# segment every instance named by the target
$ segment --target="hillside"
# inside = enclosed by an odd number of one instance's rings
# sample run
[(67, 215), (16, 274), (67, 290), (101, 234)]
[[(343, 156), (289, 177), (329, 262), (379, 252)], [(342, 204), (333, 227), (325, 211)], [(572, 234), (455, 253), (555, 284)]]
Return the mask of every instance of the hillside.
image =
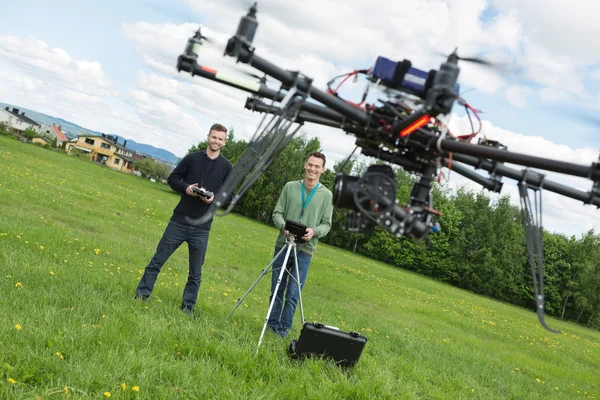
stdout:
[[(593, 399), (600, 394), (600, 333), (550, 317), (549, 325), (562, 331), (554, 335), (540, 327), (534, 312), (491, 300), (325, 244), (318, 246), (302, 296), (306, 320), (336, 326), (345, 331), (360, 331), (368, 340), (357, 366), (345, 370), (324, 359), (290, 360), (285, 353), (290, 342), (267, 333), (258, 352), (257, 345), (269, 303), (270, 275), (266, 276), (227, 321), (226, 316), (272, 258), (276, 229), (234, 214), (214, 219), (195, 316), (184, 315), (179, 309), (188, 271), (188, 246), (181, 246), (163, 268), (151, 298), (144, 303), (133, 299), (135, 288), (179, 199), (168, 187), (7, 137), (0, 137), (0, 299), (0, 398), (51, 398), (55, 395), (77, 398), (170, 399), (434, 399)], [(299, 338), (301, 312), (297, 312), (291, 339)]]
[(61, 126), (62, 130), (66, 133), (66, 136), (70, 139), (77, 137), (83, 131), (100, 136), (103, 133), (119, 137), (119, 142), (122, 143), (127, 139), (127, 147), (137, 152), (144, 153), (170, 163), (177, 163), (180, 158), (167, 150), (150, 145), (136, 142), (134, 140), (125, 138), (116, 134), (97, 131), (84, 127), (58, 117), (51, 116), (29, 109), (15, 105), (0, 103), (0, 107), (3, 108), (7, 106), (11, 108), (15, 107), (22, 111), (25, 111), (26, 115), (38, 123), (50, 125), (54, 123)]

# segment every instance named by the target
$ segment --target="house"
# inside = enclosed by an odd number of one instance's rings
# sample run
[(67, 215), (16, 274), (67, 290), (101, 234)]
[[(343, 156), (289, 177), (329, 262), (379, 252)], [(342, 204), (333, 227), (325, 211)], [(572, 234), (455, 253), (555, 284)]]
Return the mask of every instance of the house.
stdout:
[(32, 143), (37, 144), (44, 145), (48, 144), (50, 146), (52, 141), (48, 139), (49, 138), (42, 136), (38, 136), (40, 137), (35, 137), (32, 139)]
[(126, 147), (127, 142), (126, 139), (122, 145), (118, 143), (118, 137), (110, 135), (102, 134), (101, 136), (93, 135), (82, 135), (72, 141), (66, 142), (65, 150), (69, 153), (76, 149), (89, 155), (91, 161), (107, 166), (115, 170), (129, 173), (133, 173), (134, 169), (133, 165), (136, 160), (133, 157), (134, 151)]
[(64, 142), (65, 144), (68, 140), (60, 125), (57, 125), (53, 122), (52, 125), (47, 125), (45, 124), (38, 128), (39, 135), (49, 138), (51, 142), (56, 137), (56, 147), (61, 147)]
[(4, 109), (0, 109), (0, 123), (4, 122), (7, 126), (8, 131), (14, 134), (20, 134), (28, 128), (30, 127), (36, 130), (41, 126), (40, 124), (26, 116), (24, 111), (22, 112), (18, 109), (13, 106), (12, 111), (7, 105)]

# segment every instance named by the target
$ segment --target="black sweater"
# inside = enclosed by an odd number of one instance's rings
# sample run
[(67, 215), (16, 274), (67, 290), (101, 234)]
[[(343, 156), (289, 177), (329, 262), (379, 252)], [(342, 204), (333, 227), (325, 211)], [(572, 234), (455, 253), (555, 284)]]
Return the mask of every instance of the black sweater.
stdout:
[(212, 222), (212, 217), (208, 221), (201, 224), (199, 222), (200, 218), (208, 211), (210, 205), (203, 202), (200, 198), (189, 196), (186, 192), (186, 187), (197, 182), (199, 187), (203, 187), (216, 195), (232, 169), (232, 164), (224, 157), (221, 154), (213, 160), (209, 158), (205, 150), (201, 152), (191, 153), (185, 156), (172, 172), (167, 180), (170, 187), (181, 194), (181, 198), (174, 210), (171, 220), (205, 228), (210, 229)]

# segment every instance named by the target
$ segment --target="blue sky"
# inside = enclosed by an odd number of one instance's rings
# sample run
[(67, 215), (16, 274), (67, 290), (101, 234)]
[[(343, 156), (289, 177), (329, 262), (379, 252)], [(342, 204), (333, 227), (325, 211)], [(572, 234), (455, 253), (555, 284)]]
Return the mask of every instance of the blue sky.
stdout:
[[(461, 87), (472, 106), (484, 110), (485, 135), (509, 145), (510, 150), (588, 164), (597, 159), (600, 127), (568, 116), (574, 108), (589, 116), (597, 116), (600, 109), (600, 41), (586, 40), (600, 35), (595, 16), (600, 15), (600, 2), (589, 0), (559, 1), (476, 0), (382, 1), (375, 7), (367, 7), (362, 1), (270, 0), (259, 2), (259, 28), (255, 42), (258, 54), (285, 68), (301, 70), (322, 86), (330, 77), (355, 69), (371, 66), (379, 54), (395, 60), (408, 59), (419, 69), (438, 68), (443, 59), (433, 52), (449, 52), (457, 45), (461, 56), (481, 55), (508, 63), (519, 72), (509, 76), (467, 64), (461, 64)], [(236, 73), (240, 65), (222, 55), (222, 45), (234, 32), (241, 15), (245, 14), (244, 0), (116, 1), (110, 0), (101, 2), (57, 1), (6, 2), (0, 16), (0, 101), (44, 112), (93, 129), (164, 148), (181, 157), (191, 145), (203, 140), (207, 127), (218, 121), (235, 128), (236, 135), (249, 138), (260, 117), (243, 109), (245, 94), (175, 70), (176, 59), (198, 25), (219, 43), (202, 54), (202, 64)], [(333, 160), (343, 159), (354, 149), (353, 138), (338, 131), (308, 124), (303, 131), (308, 136), (317, 136)], [(455, 106), (452, 127), (465, 134), (469, 128), (462, 108)], [(554, 175), (555, 180), (589, 190), (588, 183)], [(360, 82), (343, 92), (356, 100), (365, 83)], [(582, 229), (557, 224), (559, 230), (576, 232)], [(577, 210), (580, 226), (591, 226)], [(571, 207), (566, 203), (555, 201), (556, 208)], [(550, 217), (565, 220), (565, 213)], [(587, 207), (584, 214), (596, 218)]]

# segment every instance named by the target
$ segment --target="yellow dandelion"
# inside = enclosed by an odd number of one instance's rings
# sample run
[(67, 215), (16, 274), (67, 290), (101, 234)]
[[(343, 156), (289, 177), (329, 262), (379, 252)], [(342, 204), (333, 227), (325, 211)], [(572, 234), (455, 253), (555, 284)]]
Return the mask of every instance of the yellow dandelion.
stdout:
[(124, 383), (121, 384), (122, 391), (125, 391), (127, 388), (126, 384)]
[(559, 388), (557, 387), (555, 387), (555, 390), (559, 390)]
[(13, 384), (17, 383), (16, 382), (13, 378), (9, 378), (7, 379), (8, 383)]
[(16, 324), (15, 327), (17, 330), (21, 330), (22, 328), (20, 324)]
[(50, 275), (54, 275), (54, 272), (52, 271), (50, 271)]
[(69, 390), (69, 389), (66, 385), (63, 389), (63, 393), (66, 394), (68, 394)]
[(40, 250), (44, 250), (44, 246), (40, 246), (42, 245), (38, 246), (40, 247)]
[(474, 387), (471, 391), (473, 394), (475, 391)]
[(537, 383), (538, 382), (540, 382), (542, 381), (538, 378), (536, 378)]
[(104, 392), (104, 396), (107, 397), (111, 397), (111, 393), (109, 392)]
[(64, 360), (64, 356), (59, 352), (54, 353), (62, 360)]
[(133, 386), (132, 389), (134, 391), (139, 392), (139, 390), (140, 390), (138, 386)]
[(67, 263), (68, 262), (65, 258), (64, 262)]
[(22, 288), (22, 286), (21, 282), (17, 282), (15, 285), (15, 287), (20, 288)]

